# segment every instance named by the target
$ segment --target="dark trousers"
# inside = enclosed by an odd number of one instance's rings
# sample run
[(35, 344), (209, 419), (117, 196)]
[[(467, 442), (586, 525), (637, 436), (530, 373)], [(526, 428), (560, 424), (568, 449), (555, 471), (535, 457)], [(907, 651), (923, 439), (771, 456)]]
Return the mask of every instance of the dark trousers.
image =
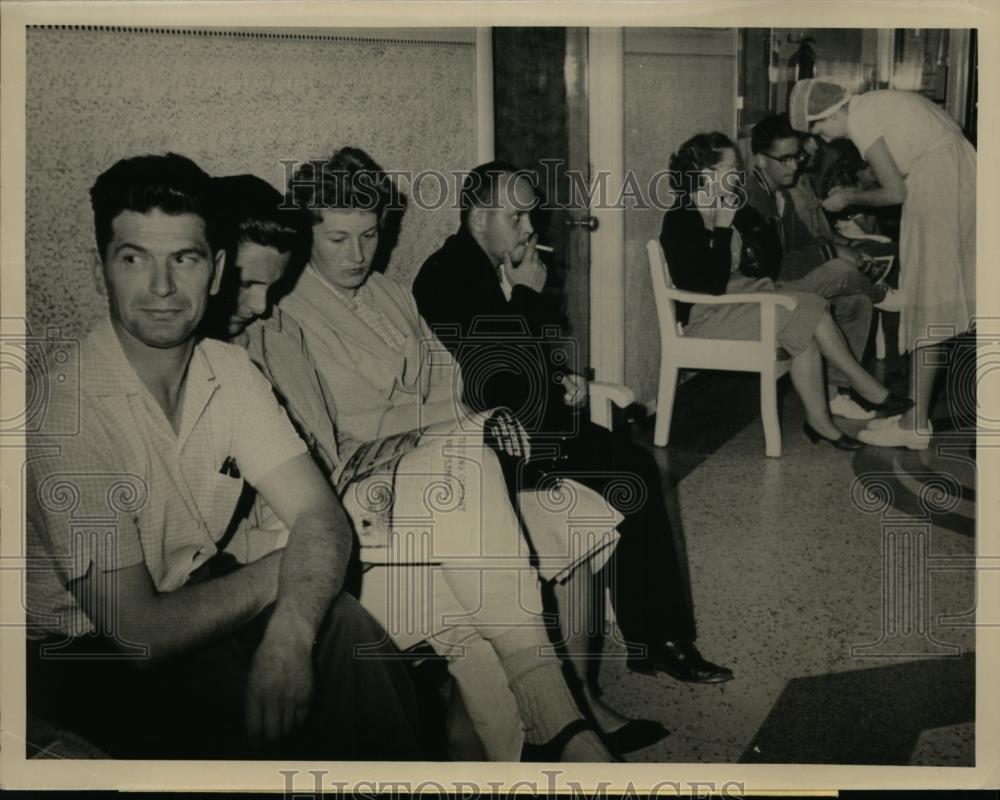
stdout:
[(232, 759), (411, 760), (419, 757), (415, 698), (407, 669), (381, 628), (350, 594), (342, 592), (331, 606), (319, 630), (314, 648), (315, 690), (313, 709), (303, 726), (287, 738), (261, 749), (250, 748), (244, 732), (244, 698), (248, 669), (271, 612), (266, 611), (225, 639), (151, 667), (108, 657), (116, 652), (109, 644), (104, 646), (105, 657), (93, 657), (101, 643), (83, 637), (46, 655), (43, 646), (60, 644), (54, 640), (28, 643), (28, 715), (77, 733), (116, 758), (195, 759)]
[[(696, 634), (695, 620), (674, 534), (667, 515), (659, 470), (652, 455), (623, 438), (587, 421), (581, 415), (577, 434), (565, 436), (553, 445), (559, 448), (559, 454), (538, 466), (549, 474), (569, 477), (601, 493), (625, 517), (619, 528), (621, 539), (602, 576), (610, 585), (614, 612), (624, 637), (630, 645), (656, 645), (666, 641), (694, 641)], [(543, 445), (532, 445), (540, 450)]]

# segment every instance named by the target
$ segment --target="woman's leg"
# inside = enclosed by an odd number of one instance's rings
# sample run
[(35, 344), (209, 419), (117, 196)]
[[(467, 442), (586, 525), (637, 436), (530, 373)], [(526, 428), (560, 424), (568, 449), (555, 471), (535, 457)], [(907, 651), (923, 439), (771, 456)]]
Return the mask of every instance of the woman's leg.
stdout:
[(815, 331), (814, 338), (821, 354), (847, 377), (852, 388), (867, 400), (877, 404), (883, 401), (889, 396), (889, 390), (866, 371), (858, 362), (849, 348), (845, 339), (827, 311), (820, 318)]
[(559, 620), (562, 637), (561, 644), (565, 649), (567, 659), (578, 681), (582, 693), (601, 729), (606, 732), (614, 732), (628, 723), (629, 719), (605, 703), (595, 694), (591, 671), (594, 659), (600, 657), (599, 651), (595, 653), (595, 641), (600, 641), (599, 621), (596, 614), (593, 573), (585, 563), (573, 571), (566, 583), (555, 583), (554, 590), (559, 611)]
[(469, 613), (458, 601), (435, 565), (412, 565), (375, 566), (364, 573), (360, 601), (390, 634), (397, 646), (404, 650), (422, 640), (430, 644), (437, 654), (445, 658), (453, 683), (446, 725), (448, 752), (452, 759), (460, 761), (518, 761), (524, 740), (521, 716), (506, 676), (492, 647), (471, 625), (462, 623)]
[(823, 436), (836, 440), (842, 433), (832, 421), (824, 386), (824, 374), (822, 360), (817, 342), (813, 340), (807, 348), (792, 358), (790, 369), (791, 380), (803, 403), (808, 424)]
[(913, 408), (903, 414), (899, 425), (904, 429), (926, 429), (930, 416), (936, 380), (940, 371), (938, 364), (942, 363), (941, 345), (928, 345), (913, 350), (911, 355), (910, 378), (911, 396), (915, 403)]
[[(552, 654), (544, 622), (538, 577), (527, 556), (528, 550), (516, 515), (510, 504), (498, 461), (473, 435), (434, 438), (402, 458), (394, 477), (393, 529), (397, 539), (412, 532), (419, 536), (429, 532), (431, 545), (430, 559), (441, 564), (437, 569), (467, 615), (455, 623), (469, 625), (495, 650), (521, 713), (527, 742), (540, 745), (551, 740), (568, 724), (583, 717), (567, 687), (562, 672), (562, 662)], [(609, 761), (610, 755), (594, 733), (584, 732), (571, 738), (562, 753), (563, 760)]]

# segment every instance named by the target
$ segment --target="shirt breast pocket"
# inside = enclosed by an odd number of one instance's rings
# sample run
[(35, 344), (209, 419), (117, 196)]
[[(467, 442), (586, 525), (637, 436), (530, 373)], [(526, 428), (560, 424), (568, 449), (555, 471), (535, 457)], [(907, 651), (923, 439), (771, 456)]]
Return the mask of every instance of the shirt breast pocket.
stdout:
[(199, 506), (203, 509), (203, 516), (211, 537), (216, 541), (220, 539), (228, 527), (239, 502), (245, 483), (242, 477), (237, 477), (227, 474), (218, 473), (209, 476), (202, 486), (194, 489), (200, 496)]

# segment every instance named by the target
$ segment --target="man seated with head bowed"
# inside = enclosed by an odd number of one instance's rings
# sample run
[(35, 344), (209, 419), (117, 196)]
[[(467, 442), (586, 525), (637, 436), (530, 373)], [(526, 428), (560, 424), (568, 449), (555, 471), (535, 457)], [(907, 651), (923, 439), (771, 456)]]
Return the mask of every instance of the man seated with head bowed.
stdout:
[[(801, 165), (809, 156), (804, 150), (800, 133), (792, 128), (786, 114), (775, 114), (764, 118), (753, 127), (751, 134), (751, 148), (754, 155), (754, 167), (745, 184), (749, 205), (761, 215), (776, 232), (781, 245), (780, 271), (772, 277), (779, 291), (812, 292), (831, 301), (833, 317), (846, 339), (855, 358), (862, 359), (871, 329), (873, 304), (884, 310), (898, 310), (897, 295), (884, 284), (874, 284), (859, 270), (866, 252), (860, 247), (841, 243), (841, 236), (816, 236), (802, 217), (790, 191), (802, 180)], [(872, 419), (882, 409), (849, 389), (849, 382), (842, 372), (828, 363), (827, 372), (831, 414), (853, 419)]]
[[(482, 418), (470, 417), (452, 394), (453, 370), (434, 371), (421, 347), (433, 345), (403, 287), (377, 273), (369, 275), (392, 184), (363, 151), (346, 149), (305, 168), (318, 170), (312, 181), (297, 173), (287, 206), (302, 208), (310, 261), (291, 292), (266, 316), (267, 288), (277, 282), (294, 246), (272, 234), (288, 221), (274, 190), (248, 175), (218, 180), (234, 233), (229, 250), (238, 269), (238, 297), (230, 303), (228, 333), (247, 345), (252, 358), (270, 380), (342, 497), (354, 521), (364, 561), (386, 565), (365, 571), (360, 598), (377, 615), (417, 618), (431, 645), (446, 658), (479, 744), (450, 740), (453, 757), (500, 760), (524, 758), (603, 761), (612, 757), (569, 694), (558, 658), (544, 655), (548, 648), (537, 578), (558, 579), (586, 570), (588, 552), (570, 557), (565, 519), (532, 534), (544, 557), (533, 567), (494, 454), (483, 446)], [(431, 588), (427, 597), (394, 594), (386, 603), (386, 573), (408, 569)], [(614, 511), (606, 509), (608, 534), (593, 554), (598, 559), (613, 541)], [(421, 402), (434, 396), (434, 425), (421, 427)], [(413, 529), (429, 531), (426, 550), (408, 549)], [(379, 392), (377, 370), (395, 375), (388, 398)], [(350, 387), (369, 393), (361, 410)], [(438, 360), (453, 367), (444, 347), (436, 347)], [(411, 376), (410, 391), (402, 390), (404, 372)], [(435, 500), (441, 490), (459, 502)], [(354, 302), (371, 304), (355, 316)], [(521, 446), (513, 425), (512, 451)], [(386, 621), (394, 638), (406, 636)], [(378, 403), (378, 419), (368, 412)], [(259, 268), (266, 260), (277, 268)], [(371, 292), (359, 291), (371, 281)]]
[[(553, 301), (543, 293), (547, 271), (538, 253), (531, 215), (539, 200), (528, 174), (509, 163), (491, 162), (472, 169), (462, 185), (460, 229), (424, 262), (413, 286), (420, 312), (460, 363), (467, 377), (464, 398), (473, 408), (501, 406), (515, 411), (529, 430), (533, 454), (547, 448), (550, 455), (534, 458), (535, 470), (549, 476), (567, 475), (605, 494), (624, 516), (621, 541), (602, 578), (609, 581), (615, 613), (630, 650), (629, 668), (650, 675), (660, 670), (681, 681), (716, 684), (733, 678), (730, 670), (704, 660), (695, 645), (695, 623), (664, 502), (658, 470), (652, 456), (588, 421), (581, 412), (588, 400), (587, 381), (568, 364), (560, 332), (563, 320)], [(582, 678), (586, 657), (574, 662)]]
[[(31, 437), (28, 468), (29, 549), (39, 561), (28, 574), (29, 626), (28, 669), (29, 711), (39, 718), (83, 736), (111, 756), (135, 758), (223, 758), (410, 759), (419, 757), (412, 686), (380, 627), (342, 587), (351, 545), (350, 525), (339, 502), (244, 349), (198, 336), (209, 296), (218, 290), (224, 262), (207, 174), (185, 157), (172, 154), (123, 159), (99, 176), (91, 190), (98, 254), (94, 277), (108, 301), (108, 314), (83, 341), (77, 359), (82, 388), (79, 398), (60, 395), (45, 421), (58, 431), (79, 414), (78, 435)], [(245, 483), (252, 485), (289, 530), (286, 546), (241, 566), (221, 551)], [(81, 530), (82, 521), (97, 519), (100, 529)]]

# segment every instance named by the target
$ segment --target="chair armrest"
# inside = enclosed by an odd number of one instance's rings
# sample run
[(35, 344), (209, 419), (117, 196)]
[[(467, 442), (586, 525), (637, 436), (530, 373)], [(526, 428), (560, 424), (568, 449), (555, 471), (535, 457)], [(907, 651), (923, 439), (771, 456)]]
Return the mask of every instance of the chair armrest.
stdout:
[(797, 306), (797, 298), (777, 293), (763, 292), (741, 293), (730, 293), (719, 295), (689, 292), (675, 289), (668, 289), (668, 297), (672, 300), (689, 303), (722, 305), (723, 304), (748, 303), (758, 303), (766, 305), (777, 305), (793, 311)]
[(612, 407), (617, 406), (624, 409), (634, 401), (634, 391), (623, 385), (614, 383), (593, 381), (588, 384), (590, 404), (591, 422), (611, 431), (613, 422)]
[(592, 381), (588, 383), (589, 395), (591, 402), (608, 400), (618, 407), (624, 408), (634, 402), (634, 394), (632, 390), (621, 384), (606, 382)]

